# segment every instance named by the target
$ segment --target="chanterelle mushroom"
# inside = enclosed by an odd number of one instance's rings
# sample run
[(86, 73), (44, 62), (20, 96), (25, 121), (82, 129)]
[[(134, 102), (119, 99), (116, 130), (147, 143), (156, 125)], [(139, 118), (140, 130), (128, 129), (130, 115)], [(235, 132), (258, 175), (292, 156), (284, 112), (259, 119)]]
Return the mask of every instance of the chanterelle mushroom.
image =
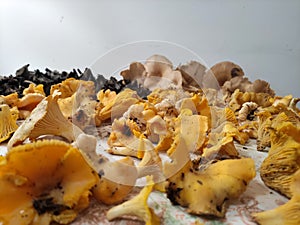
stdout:
[(149, 196), (152, 191), (154, 184), (154, 183), (151, 176), (147, 176), (147, 184), (140, 192), (140, 193), (131, 199), (127, 201), (108, 210), (106, 215), (108, 220), (115, 220), (113, 219), (119, 218), (123, 216), (129, 215), (138, 217), (140, 220), (144, 221), (146, 225), (156, 225), (160, 224), (160, 219), (148, 205), (147, 202)]
[(132, 190), (136, 182), (138, 175), (137, 168), (135, 167), (133, 159), (129, 157), (126, 157), (119, 160), (111, 162), (112, 161), (106, 161), (100, 160), (97, 165), (99, 178), (96, 184), (92, 190), (94, 197), (99, 201), (105, 204), (109, 205), (118, 203), (124, 200)]
[(219, 161), (209, 165), (204, 170), (196, 171), (193, 170), (193, 163), (189, 162), (175, 174), (168, 179), (169, 183), (167, 190), (168, 198), (175, 204), (179, 204), (184, 207), (187, 207), (187, 212), (199, 215), (207, 215), (219, 217), (224, 217), (228, 200), (238, 198), (246, 189), (247, 185), (255, 176), (255, 170), (254, 161), (248, 157), (243, 159), (231, 159)]
[(14, 116), (12, 113), (12, 111), (8, 105), (4, 104), (0, 104), (0, 143), (6, 140), (10, 137), (12, 133), (16, 131), (18, 127), (16, 123), (18, 116)]
[(38, 224), (49, 225), (52, 221), (61, 224), (68, 224), (74, 220), (79, 212), (88, 207), (89, 203), (89, 197), (91, 188), (96, 184), (97, 175), (85, 160), (79, 150), (64, 142), (56, 140), (44, 140), (17, 146), (11, 149), (6, 155), (5, 160), (1, 161), (0, 170), (0, 223), (4, 225), (21, 225)]
[(298, 170), (294, 175), (292, 179), (290, 187), (290, 191), (292, 194), (292, 198), (286, 203), (274, 209), (253, 214), (254, 218), (259, 224), (264, 225), (296, 225), (300, 224), (300, 170)]
[(58, 93), (54, 93), (53, 95), (50, 95), (42, 100), (36, 107), (29, 116), (21, 125), (16, 131), (8, 143), (7, 148), (10, 149), (14, 146), (19, 144), (23, 142), (26, 138), (35, 139), (41, 135), (49, 134), (54, 135), (61, 136), (65, 138), (70, 142), (74, 141), (77, 136), (82, 132), (79, 128), (70, 122), (64, 117), (59, 108), (57, 101), (58, 97)]
[(291, 197), (290, 186), (291, 179), (293, 175), (300, 167), (300, 126), (294, 125), (291, 121), (286, 121), (287, 117), (286, 117), (285, 113), (281, 113), (272, 121), (271, 134), (271, 147), (267, 156), (261, 165), (260, 172), (261, 177), (265, 184), (269, 187), (283, 194), (288, 197)]

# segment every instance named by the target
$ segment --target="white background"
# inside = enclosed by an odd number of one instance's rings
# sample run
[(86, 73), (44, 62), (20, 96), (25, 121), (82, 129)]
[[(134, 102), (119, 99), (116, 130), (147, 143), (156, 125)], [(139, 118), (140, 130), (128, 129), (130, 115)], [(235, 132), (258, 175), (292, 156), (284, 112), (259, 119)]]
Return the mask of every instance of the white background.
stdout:
[[(61, 0), (25, 0), (21, 1), (11, 0), (0, 0), (0, 75), (14, 74), (17, 69), (29, 62), (31, 70), (36, 69), (44, 70), (46, 68), (69, 71), (74, 68), (79, 68), (83, 70), (93, 64), (95, 60), (112, 49), (131, 42), (147, 40), (159, 40), (174, 43), (189, 49), (198, 55), (210, 66), (220, 61), (230, 60), (240, 65), (250, 80), (261, 78), (269, 81), (278, 95), (292, 94), (300, 98), (300, 0), (281, 0), (258, 0), (240, 1), (236, 0), (218, 1), (210, 0), (191, 1), (154, 1), (146, 0), (132, 1), (98, 1), (94, 0), (86, 1), (75, 0), (71, 1)], [(179, 62), (185, 63), (187, 58), (181, 60), (180, 55), (168, 56), (175, 64)], [(107, 71), (96, 71), (100, 73), (107, 73)]]

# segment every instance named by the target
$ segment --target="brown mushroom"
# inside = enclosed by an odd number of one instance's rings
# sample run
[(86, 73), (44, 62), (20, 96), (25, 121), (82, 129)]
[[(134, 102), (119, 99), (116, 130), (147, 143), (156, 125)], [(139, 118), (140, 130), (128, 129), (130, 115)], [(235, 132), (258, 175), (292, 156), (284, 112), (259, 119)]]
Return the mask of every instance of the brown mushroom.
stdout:
[(225, 62), (220, 62), (211, 67), (212, 68), (208, 71), (207, 72), (206, 77), (211, 76), (212, 73), (217, 80), (219, 85), (222, 86), (227, 81), (235, 77), (242, 76), (244, 76), (244, 73), (241, 67), (234, 63), (229, 61), (223, 61)]

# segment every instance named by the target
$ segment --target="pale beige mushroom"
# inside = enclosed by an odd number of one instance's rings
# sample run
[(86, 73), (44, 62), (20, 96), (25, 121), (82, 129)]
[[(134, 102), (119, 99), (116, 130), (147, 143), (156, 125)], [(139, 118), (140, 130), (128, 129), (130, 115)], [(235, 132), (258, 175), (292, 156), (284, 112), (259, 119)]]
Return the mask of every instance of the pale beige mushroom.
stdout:
[(139, 62), (134, 62), (130, 64), (129, 69), (121, 71), (120, 75), (122, 76), (124, 80), (135, 81), (137, 81), (139, 85), (140, 84), (143, 84), (143, 82), (146, 76), (146, 70), (143, 64)]
[(182, 76), (180, 71), (174, 70), (173, 71), (173, 66), (171, 62), (165, 57), (161, 55), (154, 55), (147, 59), (147, 60), (145, 64), (144, 65), (147, 73), (146, 76), (144, 83), (144, 87), (151, 89), (149, 90), (153, 90), (158, 87), (163, 88), (167, 88), (173, 85), (173, 86), (177, 88), (181, 88), (182, 86)]
[(155, 115), (155, 116), (147, 121), (146, 125), (147, 133), (147, 137), (150, 141), (154, 143), (158, 143), (161, 135), (165, 135), (167, 132), (167, 126), (166, 121), (162, 119), (163, 118), (158, 115)]
[(205, 74), (206, 68), (204, 65), (196, 61), (192, 61), (188, 63), (183, 65), (178, 66), (177, 70), (178, 70), (181, 72), (183, 81), (183, 88), (186, 90), (190, 90), (194, 91), (202, 87), (203, 78)]
[(246, 119), (247, 121), (247, 117), (251, 115), (251, 113), (255, 111), (258, 107), (258, 105), (254, 102), (246, 102), (244, 103), (243, 103), (242, 107), (239, 111), (238, 116), (238, 120), (241, 122), (245, 121)]

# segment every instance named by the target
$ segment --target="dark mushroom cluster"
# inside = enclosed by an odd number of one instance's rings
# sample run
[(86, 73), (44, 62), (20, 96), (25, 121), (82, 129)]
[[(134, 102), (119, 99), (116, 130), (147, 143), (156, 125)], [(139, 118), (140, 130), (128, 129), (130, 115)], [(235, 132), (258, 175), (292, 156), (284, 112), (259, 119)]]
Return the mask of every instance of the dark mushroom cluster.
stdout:
[(84, 72), (79, 69), (74, 69), (69, 72), (64, 71), (60, 72), (56, 70), (45, 69), (45, 72), (41, 72), (40, 70), (29, 71), (29, 64), (28, 64), (17, 70), (15, 75), (4, 76), (0, 76), (0, 95), (8, 95), (15, 92), (21, 97), (24, 89), (28, 87), (30, 83), (39, 84), (44, 84), (44, 90), (46, 95), (50, 95), (50, 86), (59, 83), (69, 78), (73, 78), (88, 81), (93, 81), (95, 84), (95, 89), (97, 92), (102, 89), (106, 90), (109, 89), (118, 93), (122, 90), (127, 87), (137, 91), (142, 96), (147, 96), (150, 92), (149, 90), (142, 87), (135, 82), (128, 81), (123, 79), (118, 81), (114, 76), (107, 79), (102, 75), (98, 74), (99, 75), (95, 76), (90, 69), (86, 68)]

